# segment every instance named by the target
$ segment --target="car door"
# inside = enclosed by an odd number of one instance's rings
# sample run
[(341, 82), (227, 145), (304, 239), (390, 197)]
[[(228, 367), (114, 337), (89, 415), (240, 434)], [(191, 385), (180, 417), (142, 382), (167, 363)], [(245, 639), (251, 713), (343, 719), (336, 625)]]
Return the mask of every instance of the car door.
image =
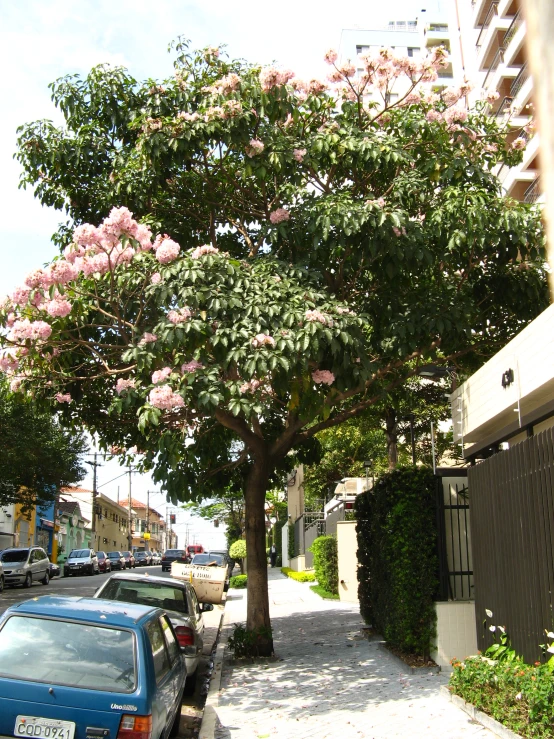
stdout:
[(29, 556), (29, 567), (32, 577), (32, 581), (37, 581), (41, 579), (40, 575), (40, 571), (41, 567), (39, 549), (31, 549)]
[[(170, 620), (166, 613), (160, 619), (170, 661), (170, 673), (174, 688), (175, 701), (172, 716), (181, 711), (181, 706), (186, 678), (186, 664), (184, 659)], [(173, 724), (173, 717), (171, 721)]]
[(152, 719), (153, 723), (152, 736), (161, 736), (174, 714), (175, 700), (175, 682), (172, 667), (170, 662), (168, 649), (159, 616), (157, 616), (146, 624), (146, 631), (150, 642), (156, 685), (156, 693), (152, 703)]
[(40, 548), (36, 550), (37, 558), (37, 578), (42, 581), (46, 576), (47, 572), (49, 568), (49, 560), (46, 552)]

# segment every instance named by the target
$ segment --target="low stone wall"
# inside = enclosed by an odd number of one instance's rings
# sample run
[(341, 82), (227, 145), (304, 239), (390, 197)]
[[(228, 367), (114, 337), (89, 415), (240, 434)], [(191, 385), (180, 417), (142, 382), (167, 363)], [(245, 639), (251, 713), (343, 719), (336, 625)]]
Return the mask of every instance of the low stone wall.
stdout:
[(477, 653), (477, 644), (475, 614), (475, 601), (449, 601), (449, 602), (436, 602), (437, 624), (437, 635), (431, 655), (435, 662), (444, 669), (448, 669), (453, 658), (462, 660), (466, 657)]

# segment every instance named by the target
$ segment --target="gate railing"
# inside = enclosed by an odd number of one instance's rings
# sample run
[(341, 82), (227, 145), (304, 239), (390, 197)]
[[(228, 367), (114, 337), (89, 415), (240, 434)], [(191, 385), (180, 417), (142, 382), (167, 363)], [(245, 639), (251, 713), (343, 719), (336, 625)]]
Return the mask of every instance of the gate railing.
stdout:
[(436, 500), (439, 567), (439, 599), (443, 601), (450, 600), (469, 600), (474, 598), (473, 581), (473, 573), (469, 515), (469, 504), (467, 482), (464, 477), (459, 482), (446, 484), (442, 477), (437, 477)]

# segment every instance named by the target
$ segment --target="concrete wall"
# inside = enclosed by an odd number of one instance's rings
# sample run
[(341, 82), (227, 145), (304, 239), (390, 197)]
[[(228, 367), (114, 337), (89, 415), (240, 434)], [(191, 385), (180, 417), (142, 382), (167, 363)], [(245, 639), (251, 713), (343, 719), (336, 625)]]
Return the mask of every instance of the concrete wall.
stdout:
[(287, 483), (287, 493), (288, 515), (294, 523), (304, 512), (304, 492), (303, 488), (304, 474), (303, 464), (299, 466), (289, 477)]
[[(519, 416), (533, 411), (554, 398), (554, 305), (551, 305), (451, 395), (451, 401), (454, 426), (454, 439), (465, 444), (477, 442), (518, 420)], [(501, 386), (503, 374), (509, 370), (513, 371), (514, 381), (506, 387)]]
[(282, 567), (290, 567), (288, 552), (289, 523), (284, 524), (281, 530), (282, 544)]
[(302, 572), (306, 570), (305, 561), (305, 555), (300, 555), (295, 557), (290, 560), (290, 564), (288, 566), (294, 571), (298, 572)]
[(358, 588), (357, 571), (358, 567), (357, 552), (356, 521), (340, 521), (336, 523), (337, 531), (339, 594), (341, 601), (358, 602)]
[(431, 656), (437, 664), (444, 668), (448, 669), (453, 658), (462, 660), (469, 656), (477, 653), (477, 644), (475, 620), (475, 603), (471, 601), (457, 602), (446, 602), (436, 603), (437, 623), (437, 635), (434, 648), (431, 652)]

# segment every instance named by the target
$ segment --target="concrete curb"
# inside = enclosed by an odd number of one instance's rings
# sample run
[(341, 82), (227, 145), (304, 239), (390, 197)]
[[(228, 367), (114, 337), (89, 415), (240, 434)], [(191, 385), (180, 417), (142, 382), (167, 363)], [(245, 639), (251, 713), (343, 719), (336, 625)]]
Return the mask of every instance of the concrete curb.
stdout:
[[(406, 674), (417, 675), (430, 675), (428, 674), (438, 675), (441, 671), (441, 666), (428, 666), (414, 667), (406, 664), (403, 660), (388, 649), (385, 641), (378, 641), (377, 644), (379, 649), (385, 652)], [(376, 639), (371, 640), (376, 642)]]
[(461, 697), (451, 693), (446, 686), (441, 686), (440, 693), (455, 705), (469, 715), (471, 719), (479, 723), (502, 739), (523, 739), (520, 735), (515, 733), (488, 715), (477, 709), (471, 704), (467, 702)]
[(229, 624), (225, 622), (226, 611), (225, 610), (220, 621), (219, 640), (216, 649), (212, 673), (210, 680), (210, 685), (206, 699), (201, 723), (199, 733), (199, 739), (214, 739), (217, 726), (217, 707), (218, 707), (225, 653), (229, 636), (231, 629)]

